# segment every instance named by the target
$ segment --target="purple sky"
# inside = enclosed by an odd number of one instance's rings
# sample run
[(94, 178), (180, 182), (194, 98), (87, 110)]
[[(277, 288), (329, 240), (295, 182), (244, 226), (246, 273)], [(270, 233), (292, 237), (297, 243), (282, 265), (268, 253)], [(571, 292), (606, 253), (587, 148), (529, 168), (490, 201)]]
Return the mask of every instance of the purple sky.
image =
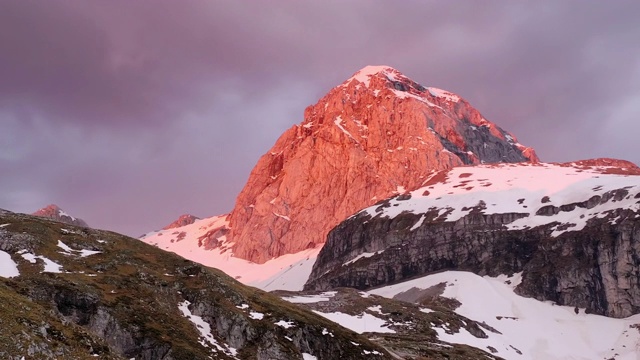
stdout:
[(359, 1), (83, 1), (49, 1), (7, 0), (0, 2), (0, 208), (29, 213), (54, 202), (73, 215), (84, 218), (90, 225), (136, 236), (168, 224), (184, 212), (203, 217), (228, 212), (255, 163), (286, 128), (302, 121), (303, 109), (367, 64), (393, 66), (423, 85), (444, 88), (465, 97), (490, 120), (515, 134), (523, 144), (534, 147), (543, 161), (565, 161), (596, 157), (617, 157), (640, 163), (640, 45), (640, 2), (634, 1)]

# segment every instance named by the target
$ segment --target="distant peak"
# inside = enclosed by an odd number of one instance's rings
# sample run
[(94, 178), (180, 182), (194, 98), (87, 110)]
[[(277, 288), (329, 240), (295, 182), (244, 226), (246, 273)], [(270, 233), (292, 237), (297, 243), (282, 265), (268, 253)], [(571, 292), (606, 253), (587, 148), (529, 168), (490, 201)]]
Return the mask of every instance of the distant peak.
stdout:
[(398, 70), (390, 66), (384, 65), (367, 65), (355, 73), (357, 74), (368, 75), (372, 75), (380, 73), (394, 73), (401, 74)]
[(200, 218), (190, 214), (183, 214), (176, 220), (170, 224), (164, 227), (163, 230), (168, 230), (174, 228), (176, 228), (192, 224), (196, 221), (201, 219)]
[(88, 227), (86, 222), (67, 213), (58, 206), (54, 204), (50, 204), (32, 213), (32, 215), (51, 219), (57, 221), (73, 225), (79, 226)]
[(350, 84), (355, 81), (358, 85), (363, 84), (365, 88), (377, 90), (382, 90), (382, 87), (390, 88), (397, 95), (403, 98), (408, 97), (413, 97), (419, 100), (431, 103), (432, 99), (437, 99), (456, 103), (462, 99), (459, 96), (452, 92), (434, 87), (425, 87), (411, 79), (395, 68), (385, 65), (369, 65), (356, 72), (353, 76), (343, 83), (343, 86)]
[(57, 211), (61, 210), (61, 208), (55, 204), (49, 204), (38, 211), (45, 210), (52, 210)]

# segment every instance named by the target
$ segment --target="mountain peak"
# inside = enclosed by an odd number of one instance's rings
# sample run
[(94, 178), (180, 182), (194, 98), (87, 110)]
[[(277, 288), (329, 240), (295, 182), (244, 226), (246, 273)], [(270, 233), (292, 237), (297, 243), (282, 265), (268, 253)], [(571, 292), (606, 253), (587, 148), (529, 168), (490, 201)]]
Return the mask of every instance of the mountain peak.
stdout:
[(382, 75), (388, 78), (394, 79), (397, 77), (407, 78), (401, 72), (392, 67), (384, 65), (368, 65), (358, 71), (350, 78), (345, 82), (350, 82), (354, 80), (364, 84), (366, 88), (369, 87), (370, 81), (370, 77), (374, 76), (378, 76)]
[(89, 227), (87, 223), (83, 220), (70, 215), (63, 210), (55, 204), (50, 204), (31, 214), (32, 215), (47, 218), (56, 221), (72, 225), (84, 227)]
[(323, 244), (328, 231), (342, 220), (358, 210), (386, 197), (418, 187), (430, 171), (447, 169), (455, 166), (488, 163), (538, 161), (534, 151), (518, 143), (514, 136), (486, 119), (465, 100), (442, 89), (424, 87), (390, 66), (366, 66), (304, 111), (304, 122), (287, 130), (268, 153), (261, 158), (253, 170), (229, 217), (230, 230), (227, 239), (235, 244), (233, 250), (237, 257), (261, 263), (284, 254), (299, 252)]

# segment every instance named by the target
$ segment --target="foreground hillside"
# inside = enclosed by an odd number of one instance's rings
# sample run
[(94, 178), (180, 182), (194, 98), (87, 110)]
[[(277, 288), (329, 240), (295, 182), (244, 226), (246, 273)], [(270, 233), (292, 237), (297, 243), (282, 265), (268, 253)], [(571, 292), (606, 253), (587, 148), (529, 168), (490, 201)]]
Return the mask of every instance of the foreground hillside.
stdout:
[(0, 217), (0, 358), (5, 359), (194, 359), (362, 359), (366, 351), (369, 358), (389, 358), (385, 350), (361, 336), (319, 316), (257, 289), (244, 286), (221, 272), (201, 265), (119, 234), (68, 225), (36, 217), (1, 211)]

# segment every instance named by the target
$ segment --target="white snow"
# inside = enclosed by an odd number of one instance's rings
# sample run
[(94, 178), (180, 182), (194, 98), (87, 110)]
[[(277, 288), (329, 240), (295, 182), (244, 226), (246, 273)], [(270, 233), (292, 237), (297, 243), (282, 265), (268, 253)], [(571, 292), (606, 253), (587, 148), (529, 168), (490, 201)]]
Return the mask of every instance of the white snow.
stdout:
[(73, 249), (68, 246), (63, 242), (60, 240), (58, 240), (57, 246), (63, 250), (62, 254), (67, 255), (74, 256), (76, 255), (81, 257), (85, 257), (101, 253), (101, 251), (88, 250), (84, 249), (79, 250)]
[[(227, 242), (224, 237), (220, 239), (223, 243), (221, 247), (213, 250), (205, 250), (203, 246), (199, 246), (199, 238), (217, 228), (228, 226), (225, 215), (198, 220), (192, 224), (177, 228), (149, 233), (142, 237), (141, 240), (164, 250), (173, 252), (181, 256), (204, 265), (217, 268), (245, 284), (257, 287), (265, 291), (280, 290), (300, 291), (308, 278), (320, 248), (305, 250), (295, 254), (288, 254), (268, 261), (263, 264), (258, 264), (234, 257), (230, 248), (232, 244)], [(184, 238), (178, 242), (174, 233), (178, 234), (183, 232), (185, 233)]]
[(4, 251), (0, 250), (0, 277), (8, 278), (18, 276), (20, 275), (17, 265), (12, 259), (9, 253)]
[(335, 120), (334, 121), (335, 125), (348, 137), (355, 141), (357, 143), (359, 142), (354, 138), (352, 134), (343, 127), (342, 124), (343, 118), (342, 120), (341, 116), (337, 116)]
[(250, 314), (250, 316), (252, 319), (261, 320), (264, 318), (264, 314), (259, 312), (251, 311)]
[(212, 334), (210, 324), (205, 321), (202, 317), (192, 314), (188, 307), (191, 303), (185, 299), (182, 303), (178, 304), (178, 308), (186, 318), (193, 323), (199, 332), (201, 337), (205, 339), (199, 342), (204, 346), (209, 347), (209, 345), (213, 345), (216, 350), (221, 351), (226, 354), (232, 356), (236, 356), (237, 350), (228, 346), (224, 347), (219, 344)]
[(72, 216), (60, 209), (58, 211), (59, 216), (63, 217), (67, 217), (74, 221), (76, 220), (76, 218)]
[(443, 98), (449, 101), (456, 102), (460, 100), (459, 96), (456, 95), (448, 91), (432, 87), (429, 87), (428, 90), (431, 95), (435, 97), (438, 97)]
[[(478, 322), (485, 322), (503, 334), (498, 334), (484, 330), (489, 339), (476, 338), (465, 330), (455, 334), (447, 334), (444, 328), (433, 328), (438, 332), (440, 340), (470, 345), (485, 350), (490, 346), (498, 350), (497, 355), (506, 359), (535, 360), (541, 359), (550, 360), (570, 359), (590, 360), (614, 358), (618, 360), (637, 360), (637, 351), (640, 351), (640, 331), (629, 326), (640, 322), (640, 314), (626, 319), (617, 319), (584, 313), (584, 308), (577, 315), (573, 307), (561, 306), (516, 295), (512, 290), (520, 280), (519, 275), (509, 278), (502, 276), (497, 278), (483, 277), (467, 272), (447, 271), (370, 291), (370, 293), (391, 298), (397, 294), (413, 288), (425, 289), (443, 282), (448, 283), (442, 296), (456, 299), (463, 304), (455, 312)], [(515, 348), (523, 353), (518, 355)]]
[[(372, 216), (394, 217), (403, 212), (422, 214), (436, 208), (444, 221), (455, 221), (471, 212), (472, 208), (482, 203), (487, 207), (480, 212), (487, 214), (506, 213), (515, 212), (529, 215), (506, 225), (510, 229), (519, 229), (557, 222), (571, 225), (568, 229), (554, 231), (552, 235), (556, 236), (564, 232), (581, 230), (590, 218), (606, 216), (610, 210), (621, 208), (640, 210), (640, 205), (633, 196), (640, 191), (640, 176), (606, 174), (607, 167), (595, 167), (563, 166), (556, 164), (537, 164), (524, 163), (520, 164), (487, 165), (455, 168), (448, 172), (446, 181), (426, 186), (410, 192), (411, 198), (407, 200), (390, 199), (390, 206), (377, 211), (378, 205), (362, 210)], [(577, 207), (572, 211), (564, 211), (552, 216), (536, 215), (537, 210), (545, 206), (553, 205), (557, 207), (567, 204), (585, 201), (596, 194), (602, 196), (605, 192), (622, 188), (626, 188), (631, 195), (621, 201), (610, 200), (591, 209)], [(424, 220), (422, 216), (410, 230), (416, 230)], [(544, 203), (540, 200), (545, 196), (549, 196), (550, 202)]]
[(303, 359), (304, 360), (317, 360), (317, 357), (314, 356), (308, 353), (302, 353)]
[(43, 260), (44, 264), (44, 268), (43, 272), (56, 273), (62, 273), (62, 266), (47, 258), (43, 256), (39, 256), (29, 253), (24, 251), (19, 252), (23, 258), (31, 263), (36, 263), (37, 259)]
[(0, 225), (0, 228), (2, 228), (10, 225), (10, 223), (7, 223)]
[(395, 80), (395, 76), (394, 73), (397, 73), (397, 70), (385, 65), (379, 66), (367, 66), (360, 70), (352, 77), (345, 82), (346, 83), (356, 80), (365, 85), (365, 87), (369, 87), (370, 77), (376, 74), (381, 73), (393, 80)]
[(381, 251), (379, 251), (371, 253), (370, 252), (362, 253), (358, 255), (352, 259), (346, 262), (341, 266), (344, 266), (353, 263), (363, 258), (368, 258), (381, 253), (385, 251), (383, 250)]
[(289, 302), (294, 303), (314, 303), (328, 301), (338, 292), (332, 291), (328, 292), (324, 292), (318, 295), (306, 295), (302, 296), (284, 297), (282, 299)]
[(273, 324), (284, 328), (287, 329), (295, 326), (295, 324), (294, 323), (290, 321), (281, 320)]
[(357, 333), (361, 334), (365, 332), (388, 333), (395, 333), (395, 331), (386, 327), (386, 321), (367, 313), (355, 316), (340, 312), (325, 313), (313, 310), (313, 312)]

